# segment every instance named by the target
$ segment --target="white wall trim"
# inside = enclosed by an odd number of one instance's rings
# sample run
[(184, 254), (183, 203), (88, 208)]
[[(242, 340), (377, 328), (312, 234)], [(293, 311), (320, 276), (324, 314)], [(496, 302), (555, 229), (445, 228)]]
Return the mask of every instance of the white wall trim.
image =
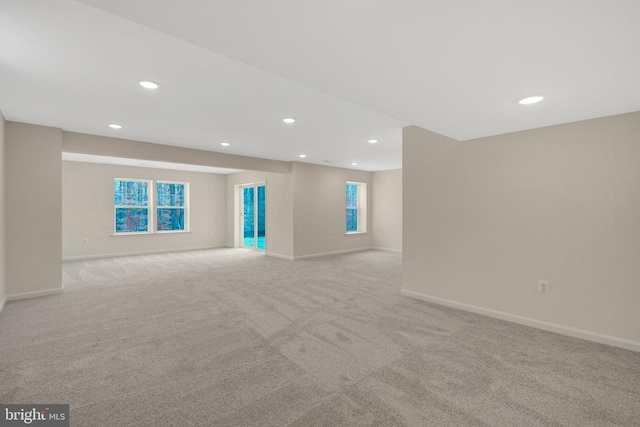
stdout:
[(31, 298), (41, 297), (46, 296), (58, 294), (63, 292), (63, 288), (55, 288), (57, 289), (52, 289), (39, 291), (35, 291), (17, 294), (7, 295), (6, 301), (13, 301)]
[(292, 261), (294, 260), (294, 257), (280, 254), (267, 252), (266, 255), (269, 256), (281, 259)]
[(374, 247), (370, 249), (384, 251), (390, 252), (401, 253), (403, 252), (402, 249), (398, 249), (379, 247)]
[(373, 248), (368, 247), (364, 248), (360, 248), (344, 250), (328, 252), (319, 253), (307, 255), (297, 256), (293, 258), (296, 260), (308, 259), (328, 256), (343, 254), (358, 252), (371, 250)]
[(640, 342), (615, 337), (585, 330), (575, 328), (511, 314), (481, 307), (423, 294), (417, 292), (406, 290), (401, 290), (401, 295), (433, 303), (479, 314), (528, 326), (577, 338), (640, 352)]
[(165, 253), (180, 252), (215, 249), (229, 247), (225, 244), (222, 245), (208, 246), (199, 247), (177, 248), (133, 252), (113, 253), (89, 255), (63, 257), (61, 261), (73, 261), (94, 259), (123, 257), (130, 256), (147, 255)]
[(0, 301), (0, 314), (1, 314), (3, 309), (5, 305), (5, 301), (4, 299)]

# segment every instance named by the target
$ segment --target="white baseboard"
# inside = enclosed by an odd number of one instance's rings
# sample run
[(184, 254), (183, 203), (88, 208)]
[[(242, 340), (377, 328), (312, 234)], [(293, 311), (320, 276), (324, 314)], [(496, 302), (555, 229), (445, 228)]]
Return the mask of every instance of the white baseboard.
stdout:
[(0, 314), (1, 314), (3, 309), (5, 305), (5, 299), (3, 298), (0, 302)]
[(423, 294), (406, 290), (401, 290), (401, 294), (408, 297), (454, 308), (520, 324), (581, 339), (623, 348), (634, 351), (640, 352), (640, 342), (630, 340), (611, 336), (589, 331), (529, 318), (490, 309)]
[(267, 252), (266, 255), (278, 258), (292, 261), (295, 260), (299, 260), (324, 257), (343, 254), (359, 252), (370, 250), (378, 250), (398, 253), (402, 253), (402, 250), (393, 249), (389, 248), (381, 248), (376, 247), (372, 248), (361, 248), (336, 251), (313, 254), (294, 257), (290, 256), (272, 253)]
[(329, 252), (318, 253), (314, 254), (299, 256), (294, 257), (295, 260), (309, 259), (329, 256), (336, 255), (351, 253), (365, 251), (372, 249), (368, 247), (366, 248), (360, 248), (344, 250)]
[(379, 247), (374, 247), (370, 249), (376, 250), (390, 252), (400, 253), (404, 252), (400, 249), (398, 249)]
[(280, 254), (274, 253), (266, 252), (266, 255), (269, 256), (273, 257), (290, 261), (294, 261), (294, 257)]
[(224, 248), (228, 245), (218, 245), (216, 246), (190, 247), (186, 248), (178, 248), (144, 251), (100, 254), (63, 257), (61, 261), (74, 261), (107, 258), (111, 258), (131, 256), (146, 255), (177, 252), (181, 252)]
[(63, 288), (57, 288), (53, 289), (38, 291), (29, 292), (17, 294), (7, 295), (6, 301), (13, 301), (31, 298), (41, 297), (46, 296), (58, 294), (63, 292)]

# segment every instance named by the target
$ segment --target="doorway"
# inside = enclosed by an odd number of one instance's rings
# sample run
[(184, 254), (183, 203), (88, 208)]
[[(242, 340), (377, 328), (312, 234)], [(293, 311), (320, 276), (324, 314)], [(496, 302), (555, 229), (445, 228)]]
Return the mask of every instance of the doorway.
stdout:
[(240, 209), (241, 214), (240, 243), (241, 247), (264, 251), (266, 248), (266, 186), (262, 183), (256, 184), (244, 185), (240, 187), (241, 204)]

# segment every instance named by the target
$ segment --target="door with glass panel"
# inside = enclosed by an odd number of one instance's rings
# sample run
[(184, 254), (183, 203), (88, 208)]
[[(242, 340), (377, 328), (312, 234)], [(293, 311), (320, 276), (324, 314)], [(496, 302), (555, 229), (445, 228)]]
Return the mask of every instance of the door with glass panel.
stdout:
[(265, 250), (266, 246), (266, 188), (264, 184), (254, 184), (240, 187), (241, 195), (241, 247), (250, 248), (260, 250)]

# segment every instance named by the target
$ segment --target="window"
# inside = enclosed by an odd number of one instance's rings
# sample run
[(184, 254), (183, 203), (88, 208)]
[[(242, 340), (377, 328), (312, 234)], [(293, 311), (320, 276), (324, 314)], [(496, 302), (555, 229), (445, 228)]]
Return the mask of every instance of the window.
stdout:
[(187, 202), (188, 190), (188, 183), (180, 183), (174, 182), (158, 181), (156, 186), (157, 202), (157, 232), (180, 231), (186, 231), (188, 222)]
[[(153, 191), (153, 181), (149, 180), (129, 179), (116, 179), (114, 181), (114, 204), (115, 234), (128, 234), (175, 232), (188, 231), (188, 193), (189, 187), (188, 183), (162, 181), (156, 181), (156, 199), (154, 204)], [(155, 206), (156, 213), (155, 228), (152, 213)]]
[(150, 232), (149, 213), (149, 204), (152, 199), (151, 190), (151, 181), (143, 180), (133, 180), (115, 179), (114, 184), (115, 234), (128, 233), (146, 233)]
[(366, 183), (350, 182), (346, 182), (346, 230), (347, 234), (352, 233), (361, 233), (366, 232)]

